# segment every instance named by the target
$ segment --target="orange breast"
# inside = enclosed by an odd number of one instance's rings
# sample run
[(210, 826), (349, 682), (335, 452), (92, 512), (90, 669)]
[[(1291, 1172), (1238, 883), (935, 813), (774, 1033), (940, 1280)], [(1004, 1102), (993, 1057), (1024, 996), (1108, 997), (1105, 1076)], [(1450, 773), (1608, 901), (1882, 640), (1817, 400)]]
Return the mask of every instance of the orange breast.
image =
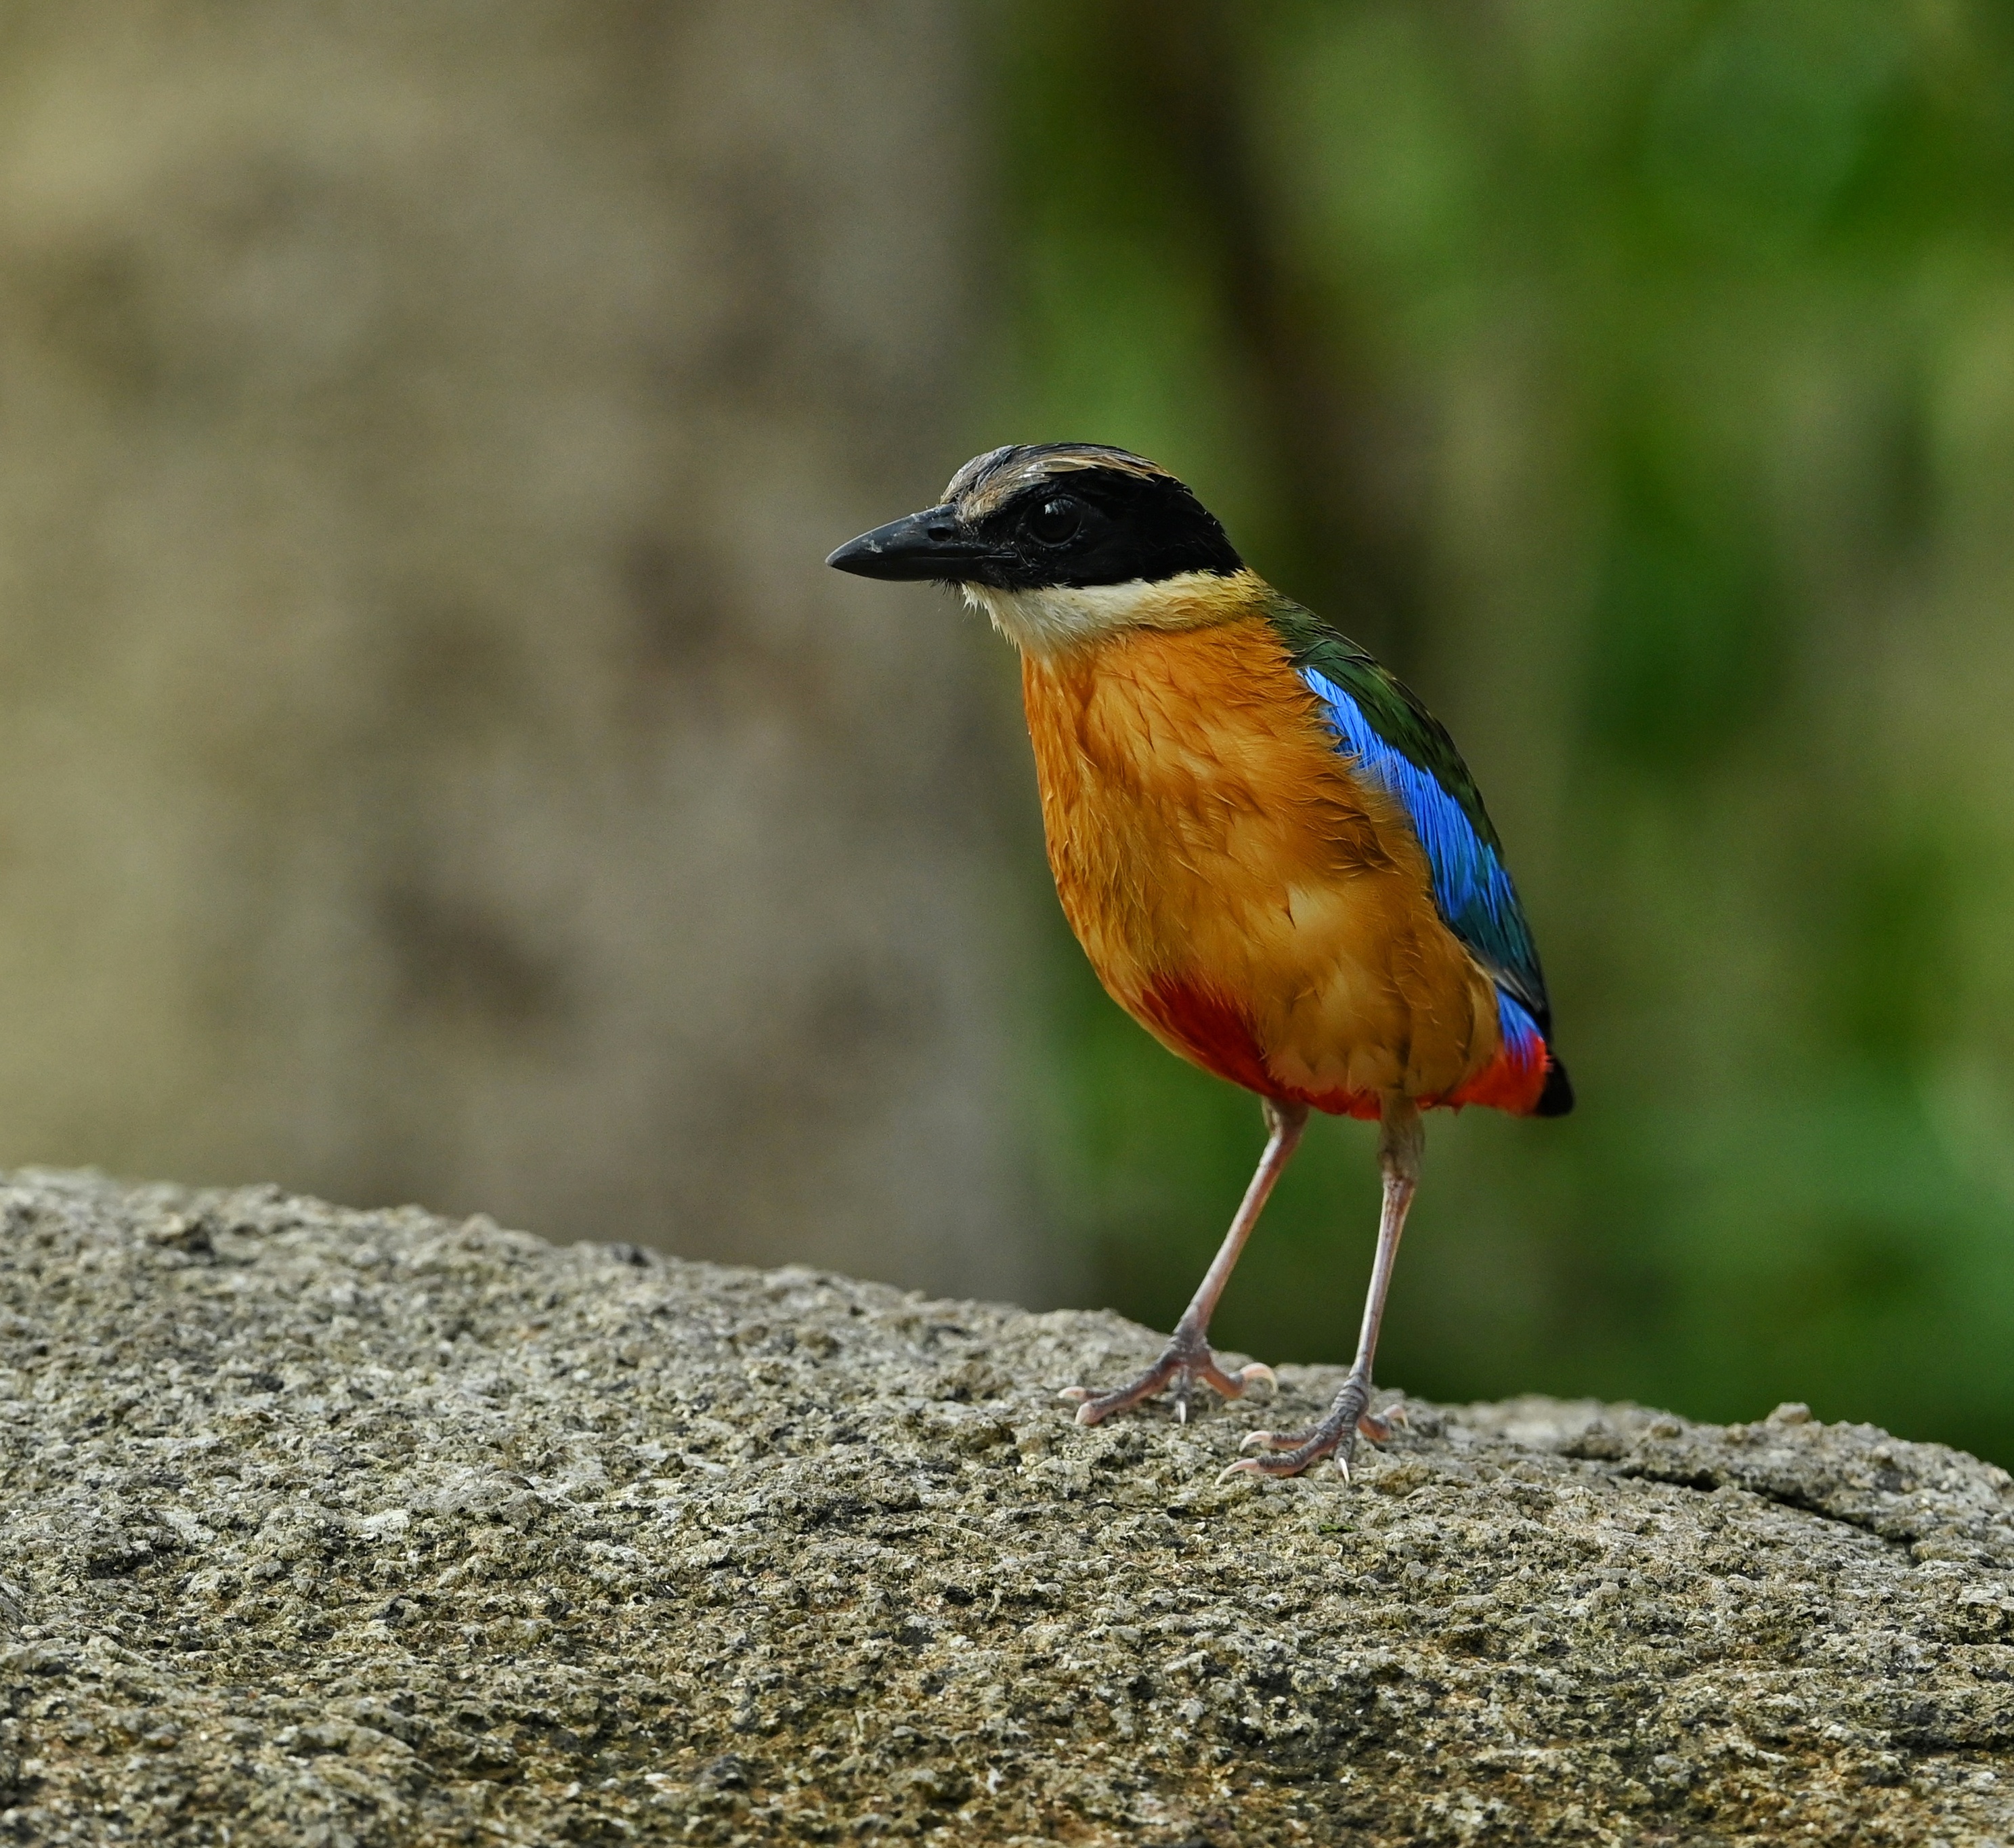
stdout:
[(1375, 1116), (1382, 1095), (1396, 1091), (1425, 1103), (1446, 1100), (1489, 1068), (1499, 1046), (1493, 987), (1437, 916), (1424, 854), (1392, 799), (1353, 776), (1270, 626), (1256, 616), (1176, 631), (1134, 629), (1061, 657), (1024, 657), (1023, 686), (1051, 863), (1065, 911), (1108, 991), (1162, 1043), (1202, 1067), (1266, 1095), (1303, 1100), (1328, 1111)]

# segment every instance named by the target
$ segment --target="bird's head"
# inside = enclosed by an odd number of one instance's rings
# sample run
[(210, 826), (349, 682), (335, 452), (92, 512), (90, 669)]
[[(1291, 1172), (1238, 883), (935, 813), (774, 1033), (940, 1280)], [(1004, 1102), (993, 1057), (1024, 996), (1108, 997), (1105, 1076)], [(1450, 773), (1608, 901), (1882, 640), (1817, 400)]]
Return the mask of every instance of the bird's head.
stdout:
[(1235, 580), (1251, 581), (1221, 526), (1181, 481), (1152, 462), (1122, 449), (1085, 442), (1002, 447), (973, 459), (953, 475), (941, 503), (865, 533), (833, 552), (826, 562), (840, 570), (886, 580), (934, 580), (957, 586), (1019, 646), (1047, 654), (1127, 626), (1182, 626), (1206, 619)]

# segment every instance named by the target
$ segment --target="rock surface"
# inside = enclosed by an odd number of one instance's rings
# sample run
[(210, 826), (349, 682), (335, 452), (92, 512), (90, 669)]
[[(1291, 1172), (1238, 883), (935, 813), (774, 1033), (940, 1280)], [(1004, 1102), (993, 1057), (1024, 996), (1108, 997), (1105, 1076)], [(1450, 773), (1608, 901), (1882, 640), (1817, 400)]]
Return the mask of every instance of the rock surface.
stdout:
[(1244, 1431), (1316, 1410), (1333, 1371), (1284, 1369), (1283, 1404), (1077, 1430), (1053, 1388), (1116, 1376), (1158, 1345), (1118, 1317), (930, 1301), (805, 1270), (731, 1271), (400, 1212), (354, 1213), (267, 1191), (198, 1194), (35, 1173), (0, 1184), (0, 1577), (5, 1586), (0, 1840), (267, 1844), (856, 1841), (886, 1834), (963, 1843), (2001, 1843), (2014, 1838), (2014, 1499), (2006, 1474), (1941, 1448), (1779, 1413), (1727, 1429), (1591, 1403), (1428, 1408), (1346, 1488), (1329, 1471), (1283, 1484), (1215, 1482)]

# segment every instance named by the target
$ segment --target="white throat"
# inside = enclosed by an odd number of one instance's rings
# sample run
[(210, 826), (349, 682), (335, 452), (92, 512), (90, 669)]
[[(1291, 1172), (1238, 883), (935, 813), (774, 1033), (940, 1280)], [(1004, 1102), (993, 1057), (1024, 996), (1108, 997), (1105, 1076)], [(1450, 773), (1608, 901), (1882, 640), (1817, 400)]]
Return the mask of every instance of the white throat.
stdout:
[(1217, 574), (1198, 571), (1154, 582), (1138, 579), (1120, 584), (1006, 591), (969, 582), (959, 586), (969, 606), (987, 614), (995, 629), (1023, 652), (1045, 657), (1065, 653), (1127, 628), (1191, 628), (1214, 620), (1221, 611), (1227, 580)]

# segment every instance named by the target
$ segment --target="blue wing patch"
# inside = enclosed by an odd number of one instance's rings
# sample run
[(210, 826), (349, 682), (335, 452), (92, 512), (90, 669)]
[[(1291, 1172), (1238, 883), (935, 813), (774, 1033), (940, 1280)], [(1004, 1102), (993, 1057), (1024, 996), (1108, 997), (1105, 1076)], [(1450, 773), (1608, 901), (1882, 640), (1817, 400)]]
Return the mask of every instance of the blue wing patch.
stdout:
[(1518, 1010), (1537, 1032), (1528, 1008), (1543, 1008), (1544, 990), (1532, 937), (1509, 875), (1490, 846), (1479, 837), (1460, 807), (1432, 774), (1389, 743), (1369, 723), (1357, 702), (1345, 689), (1313, 667), (1299, 670), (1341, 743), (1363, 775), (1399, 801), (1409, 817), (1429, 863), (1435, 906), (1443, 922), (1499, 982), (1523, 1004)]
[(1543, 1037), (1534, 1018), (1521, 1003), (1500, 988), (1497, 991), (1500, 1037), (1514, 1059), (1521, 1061), (1543, 1055)]

